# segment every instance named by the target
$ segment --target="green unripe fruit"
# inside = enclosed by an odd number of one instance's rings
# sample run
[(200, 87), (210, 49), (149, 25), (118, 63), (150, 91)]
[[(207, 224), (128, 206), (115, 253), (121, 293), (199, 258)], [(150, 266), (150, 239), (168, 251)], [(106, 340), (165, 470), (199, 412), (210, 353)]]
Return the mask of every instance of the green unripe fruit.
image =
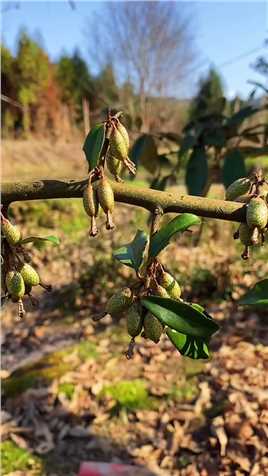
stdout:
[(24, 281), (25, 285), (31, 286), (35, 286), (39, 285), (40, 281), (39, 275), (38, 274), (34, 268), (30, 265), (28, 264), (24, 264), (22, 268), (20, 269), (20, 273)]
[(119, 131), (123, 138), (127, 149), (128, 150), (130, 145), (129, 136), (127, 130), (124, 125), (120, 122), (118, 122), (117, 125), (117, 130)]
[(130, 288), (123, 288), (123, 289), (115, 293), (108, 301), (105, 309), (106, 313), (111, 315), (115, 317), (119, 315), (130, 307), (133, 301), (132, 293)]
[(122, 171), (123, 167), (123, 165), (122, 161), (119, 160), (114, 157), (110, 154), (109, 153), (107, 160), (107, 167), (110, 172), (115, 178), (117, 181), (119, 177), (119, 176)]
[(137, 304), (133, 304), (129, 309), (128, 311), (127, 320), (127, 326), (128, 334), (133, 338), (137, 336), (141, 333), (143, 323), (143, 319), (141, 313)]
[(159, 320), (152, 314), (148, 312), (145, 316), (143, 326), (144, 324), (144, 334), (146, 338), (148, 338), (154, 342), (157, 343), (159, 342), (161, 335), (163, 331), (163, 326)]
[(128, 158), (128, 149), (126, 145), (124, 137), (121, 134), (117, 128), (115, 128), (111, 138), (110, 141), (110, 147), (111, 155), (115, 158), (121, 161), (123, 161)]
[(83, 205), (86, 212), (90, 217), (96, 217), (98, 213), (99, 203), (98, 204), (97, 192), (93, 187), (91, 183), (89, 183), (85, 189), (83, 195)]
[(23, 297), (25, 293), (25, 286), (24, 281), (21, 274), (19, 272), (15, 271), (11, 271), (7, 273), (6, 278), (6, 284), (8, 292), (11, 294), (12, 298), (19, 299)]
[(234, 182), (227, 188), (226, 193), (225, 199), (230, 201), (234, 200), (238, 197), (245, 194), (250, 190), (251, 184), (251, 183), (250, 179), (246, 178), (240, 178)]
[(97, 187), (97, 194), (99, 202), (101, 206), (105, 213), (110, 212), (112, 212), (114, 208), (114, 195), (113, 190), (107, 178), (105, 177), (104, 177), (98, 182)]
[(160, 285), (156, 283), (154, 283), (152, 287), (153, 294), (158, 296), (167, 298), (170, 297), (169, 294), (165, 288)]
[(259, 231), (257, 227), (253, 228), (250, 229), (247, 224), (243, 223), (241, 223), (239, 227), (239, 236), (241, 243), (245, 245), (246, 246), (250, 246), (258, 244), (259, 238)]
[(13, 246), (17, 244), (21, 238), (21, 233), (19, 229), (16, 226), (12, 225), (10, 221), (6, 219), (2, 221), (1, 222), (1, 226), (2, 232), (9, 244)]
[(167, 290), (171, 287), (173, 286), (174, 282), (175, 281), (173, 276), (167, 272), (164, 271), (161, 275), (159, 279), (159, 284), (164, 288)]
[(179, 300), (181, 296), (181, 289), (179, 285), (176, 280), (174, 280), (174, 284), (167, 290), (169, 295), (172, 299)]
[(268, 209), (267, 205), (263, 199), (261, 198), (253, 198), (249, 203), (247, 206), (246, 218), (249, 228), (259, 227), (257, 228), (262, 229), (266, 227), (268, 220)]

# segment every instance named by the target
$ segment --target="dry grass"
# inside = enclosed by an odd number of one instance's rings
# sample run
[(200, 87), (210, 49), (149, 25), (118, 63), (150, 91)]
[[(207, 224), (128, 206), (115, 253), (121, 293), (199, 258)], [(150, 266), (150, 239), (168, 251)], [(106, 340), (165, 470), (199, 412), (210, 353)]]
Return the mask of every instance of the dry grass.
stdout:
[(42, 139), (40, 140), (32, 139), (30, 140), (20, 140), (16, 141), (12, 140), (4, 140), (2, 143), (2, 177), (4, 181), (15, 180), (31, 180), (43, 178), (81, 178), (85, 176), (87, 169), (85, 158), (82, 148), (82, 141), (70, 142), (52, 142)]

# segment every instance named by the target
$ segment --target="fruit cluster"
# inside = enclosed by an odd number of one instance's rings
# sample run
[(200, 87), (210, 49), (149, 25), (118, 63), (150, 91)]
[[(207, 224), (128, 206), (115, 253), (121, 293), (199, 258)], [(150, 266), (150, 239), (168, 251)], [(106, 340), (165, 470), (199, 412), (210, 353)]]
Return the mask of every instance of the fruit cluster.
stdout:
[(268, 185), (261, 171), (257, 171), (251, 178), (241, 178), (232, 183), (226, 190), (226, 200), (231, 200), (246, 204), (246, 223), (241, 223), (234, 235), (235, 240), (239, 238), (241, 242), (245, 247), (241, 256), (244, 259), (248, 259), (249, 255), (249, 247), (265, 243), (265, 234), (268, 230)]
[(1, 282), (3, 294), (2, 299), (10, 299), (14, 302), (18, 303), (18, 318), (21, 319), (25, 313), (23, 303), (23, 298), (27, 295), (29, 296), (33, 304), (37, 304), (37, 300), (32, 297), (31, 292), (33, 287), (39, 285), (49, 291), (51, 287), (41, 282), (38, 272), (29, 264), (31, 262), (31, 258), (29, 254), (23, 246), (21, 232), (17, 226), (12, 224), (2, 213), (1, 215), (2, 265), (3, 276), (2, 277)]
[(88, 182), (83, 195), (83, 201), (84, 209), (91, 219), (90, 236), (96, 236), (98, 232), (96, 221), (100, 205), (107, 217), (106, 223), (106, 227), (109, 231), (114, 228), (112, 215), (114, 208), (114, 195), (112, 187), (104, 172), (106, 163), (108, 169), (117, 182), (121, 182), (120, 174), (121, 174), (125, 165), (132, 174), (136, 174), (136, 168), (134, 163), (128, 158), (129, 148), (129, 138), (127, 130), (119, 120), (118, 115), (112, 116), (109, 115), (107, 121), (105, 121), (105, 132), (106, 144), (104, 141), (105, 153), (101, 162), (90, 172)]
[(174, 277), (162, 267), (159, 261), (155, 260), (146, 271), (146, 276), (139, 275), (139, 281), (137, 281), (130, 287), (126, 287), (116, 292), (108, 301), (106, 305), (105, 310), (102, 314), (95, 316), (94, 320), (98, 320), (104, 317), (108, 314), (115, 318), (126, 316), (127, 331), (131, 339), (127, 355), (128, 359), (132, 357), (133, 348), (135, 343), (135, 338), (139, 335), (156, 343), (158, 343), (162, 334), (165, 329), (161, 322), (151, 313), (142, 306), (141, 299), (149, 295), (153, 295), (182, 301), (181, 296), (181, 290), (180, 286)]

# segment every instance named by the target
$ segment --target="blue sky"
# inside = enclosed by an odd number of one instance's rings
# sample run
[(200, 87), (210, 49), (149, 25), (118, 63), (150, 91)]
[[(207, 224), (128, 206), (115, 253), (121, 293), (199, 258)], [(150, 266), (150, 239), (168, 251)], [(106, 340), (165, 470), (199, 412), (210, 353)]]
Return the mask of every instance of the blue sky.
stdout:
[[(215, 0), (192, 2), (187, 0), (185, 5), (193, 17), (193, 21), (195, 41), (199, 57), (199, 62), (202, 66), (194, 71), (180, 94), (186, 97), (193, 94), (200, 75), (204, 75), (211, 64), (217, 67), (223, 78), (225, 86), (225, 92), (230, 98), (237, 93), (245, 97), (252, 88), (247, 82), (248, 79), (262, 79), (249, 67), (258, 55), (265, 54), (264, 39), (268, 37), (268, 7), (265, 2), (251, 1), (230, 1), (220, 2)], [(21, 27), (26, 27), (30, 34), (40, 33), (43, 40), (43, 44), (52, 59), (57, 59), (63, 50), (71, 53), (75, 47), (79, 48), (86, 60), (91, 60), (88, 56), (85, 34), (85, 28), (86, 18), (90, 18), (95, 11), (100, 11), (103, 7), (102, 2), (75, 1), (77, 7), (73, 10), (66, 0), (56, 1), (52, 0), (44, 2), (40, 0), (32, 1), (23, 0), (19, 2), (2, 2), (2, 9), (9, 3), (21, 3), (19, 8), (11, 8), (2, 14), (2, 35), (7, 45), (14, 51), (18, 32)]]

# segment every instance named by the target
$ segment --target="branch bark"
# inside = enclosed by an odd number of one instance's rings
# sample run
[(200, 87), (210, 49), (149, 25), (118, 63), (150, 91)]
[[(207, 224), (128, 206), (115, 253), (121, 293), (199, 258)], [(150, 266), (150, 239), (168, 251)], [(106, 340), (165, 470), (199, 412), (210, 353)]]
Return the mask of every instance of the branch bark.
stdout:
[[(244, 204), (230, 201), (218, 200), (194, 196), (178, 194), (174, 192), (166, 191), (158, 191), (150, 189), (137, 187), (135, 185), (121, 184), (111, 182), (114, 192), (116, 201), (127, 204), (142, 207), (152, 212), (159, 206), (163, 209), (164, 213), (192, 213), (199, 216), (232, 221), (237, 222), (246, 222), (246, 209)], [(73, 198), (82, 197), (83, 191), (87, 183), (87, 179), (81, 181), (67, 180), (42, 180), (31, 182), (7, 182), (2, 184), (2, 203), (6, 206), (13, 202), (20, 201), (44, 199), (69, 198)]]

